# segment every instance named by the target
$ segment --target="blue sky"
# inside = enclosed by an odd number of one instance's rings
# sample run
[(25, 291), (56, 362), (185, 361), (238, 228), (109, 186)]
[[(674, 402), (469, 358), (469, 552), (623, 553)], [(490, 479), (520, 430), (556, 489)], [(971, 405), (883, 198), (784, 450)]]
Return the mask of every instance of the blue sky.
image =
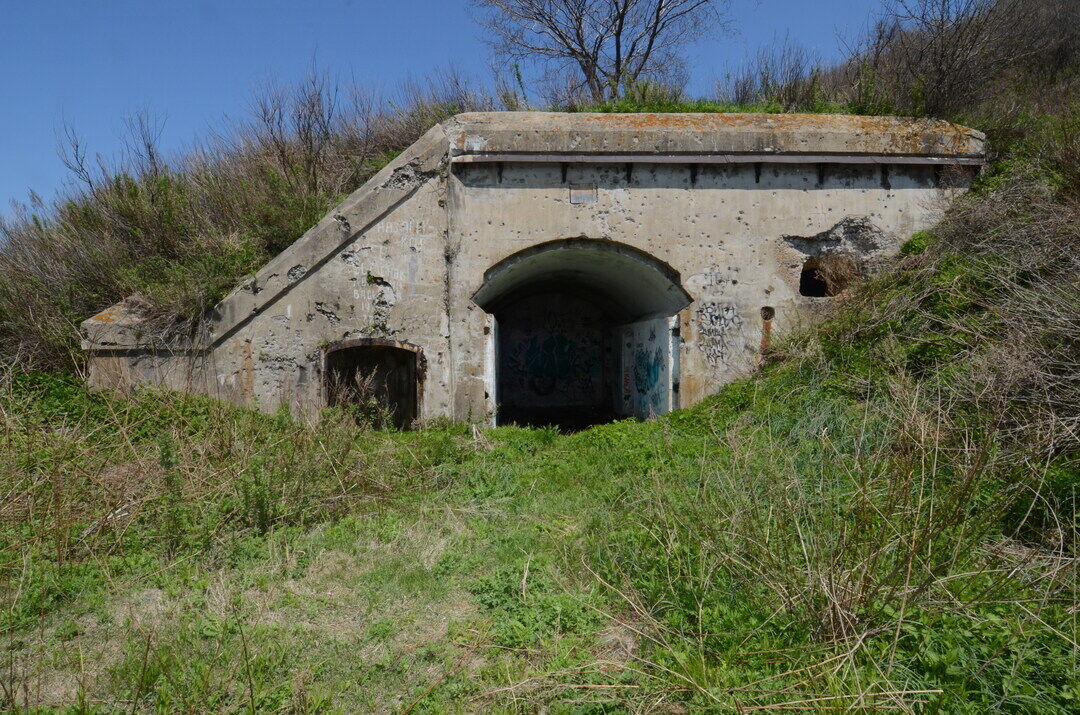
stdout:
[[(58, 131), (65, 122), (76, 130), (91, 153), (114, 158), (120, 151), (125, 118), (144, 110), (165, 121), (161, 141), (167, 151), (177, 152), (229, 119), (244, 118), (254, 89), (269, 82), (293, 83), (310, 72), (313, 63), (340, 81), (389, 90), (404, 79), (422, 77), (436, 69), (452, 66), (481, 83), (490, 80), (488, 53), (465, 0), (0, 0), (0, 214), (8, 214), (12, 201), (25, 201), (31, 188), (49, 200), (63, 187), (68, 175), (56, 154)], [(787, 36), (826, 57), (835, 56), (838, 35), (851, 36), (863, 29), (876, 0), (731, 0), (738, 34), (703, 42), (691, 49), (692, 93), (708, 94), (717, 78), (759, 46)]]

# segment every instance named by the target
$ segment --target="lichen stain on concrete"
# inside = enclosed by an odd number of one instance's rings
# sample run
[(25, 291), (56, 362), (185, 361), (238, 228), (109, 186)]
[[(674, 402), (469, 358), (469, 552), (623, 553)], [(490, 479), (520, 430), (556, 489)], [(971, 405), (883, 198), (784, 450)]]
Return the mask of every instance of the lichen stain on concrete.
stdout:
[(127, 312), (122, 306), (118, 304), (103, 311), (89, 319), (95, 322), (105, 324), (109, 324), (117, 322), (127, 316)]

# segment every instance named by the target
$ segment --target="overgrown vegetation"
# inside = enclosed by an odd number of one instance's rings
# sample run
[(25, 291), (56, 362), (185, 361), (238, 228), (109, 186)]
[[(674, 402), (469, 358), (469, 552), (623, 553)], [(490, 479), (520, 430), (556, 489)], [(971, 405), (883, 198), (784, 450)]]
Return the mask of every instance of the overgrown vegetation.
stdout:
[[(577, 433), (436, 423), (411, 434), (372, 429), (333, 409), (312, 425), (150, 389), (130, 398), (87, 393), (74, 378), (15, 365), (0, 378), (0, 458), (8, 469), (0, 505), (0, 698), (6, 707), (94, 710), (475, 711), (643, 712), (663, 709), (1075, 713), (1080, 702), (1077, 557), (1080, 403), (1080, 141), (1075, 34), (1064, 33), (1052, 54), (1024, 60), (945, 114), (988, 129), (995, 163), (935, 229), (911, 237), (895, 269), (844, 292), (831, 318), (777, 344), (760, 374), (725, 388), (701, 405), (648, 423), (620, 422)], [(37, 367), (63, 365), (71, 321), (134, 289), (171, 311), (205, 303), (229, 267), (209, 266), (205, 248), (234, 235), (256, 266), (321, 201), (332, 201), (439, 117), (489, 102), (463, 90), (441, 93), (355, 130), (353, 144), (304, 140), (287, 126), (284, 98), (268, 103), (255, 134), (202, 166), (168, 167), (144, 144), (144, 173), (88, 175), (86, 195), (8, 226), (0, 273), (30, 282), (0, 284), (5, 357), (29, 355)], [(833, 73), (760, 69), (743, 100), (777, 112), (831, 106), (910, 108), (913, 95), (861, 55)], [(600, 110), (730, 109), (723, 103), (686, 105), (678, 92), (642, 85)], [(847, 97), (828, 88), (844, 76), (874, 79)], [(932, 30), (903, 27), (913, 43)]]
[[(819, 330), (783, 343), (761, 375), (728, 387), (706, 403), (650, 423), (620, 422), (566, 437), (553, 431), (447, 425), (410, 433), (370, 431), (332, 410), (314, 427), (201, 399), (147, 391), (130, 400), (91, 394), (64, 377), (14, 375), (5, 386), (0, 451), (12, 475), (4, 505), (5, 697), (22, 704), (94, 703), (168, 709), (398, 709), (585, 708), (646, 710), (662, 706), (839, 709), (1072, 711), (1077, 700), (1075, 382), (1046, 376), (1070, 350), (1022, 359), (1038, 361), (1003, 381), (999, 367), (1015, 373), (1017, 350), (1076, 338), (1053, 324), (1018, 335), (1010, 330), (1014, 302), (1004, 258), (1027, 265), (1062, 236), (1048, 235), (1016, 257), (989, 243), (976, 253), (952, 242), (981, 202), (974, 201), (925, 248), (914, 242), (902, 269), (860, 288), (845, 310)], [(1065, 267), (1043, 259), (1046, 278)]]
[(292, 91), (269, 87), (255, 99), (253, 119), (170, 162), (157, 147), (158, 127), (146, 116), (129, 122), (128, 155), (118, 166), (96, 165), (71, 131), (65, 159), (80, 187), (52, 206), (37, 202), (0, 225), (0, 354), (46, 368), (71, 367), (77, 360), (77, 323), (127, 296), (138, 295), (161, 318), (162, 328), (177, 328), (176, 322), (195, 322), (239, 282), (299, 237), (333, 207), (434, 124), (460, 112), (493, 108), (490, 99), (451, 74), (425, 85), (409, 85), (386, 101), (358, 90), (343, 98), (336, 87), (317, 75)]

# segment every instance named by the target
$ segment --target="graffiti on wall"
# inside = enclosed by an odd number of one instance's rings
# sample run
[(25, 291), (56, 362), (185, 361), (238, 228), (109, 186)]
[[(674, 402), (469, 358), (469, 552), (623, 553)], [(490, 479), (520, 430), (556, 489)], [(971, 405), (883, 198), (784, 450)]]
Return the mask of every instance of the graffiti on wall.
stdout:
[(664, 399), (666, 391), (660, 381), (663, 371), (664, 355), (661, 347), (656, 347), (651, 354), (643, 346), (638, 348), (635, 354), (634, 371), (634, 384), (638, 397), (635, 413), (645, 416), (654, 416), (660, 414), (664, 411)]
[(598, 404), (604, 400), (603, 358), (604, 352), (602, 323), (596, 309), (588, 303), (566, 296), (546, 296), (522, 301), (512, 311), (499, 315), (499, 349), (500, 398), (502, 402), (523, 406), (580, 406)]
[(733, 304), (714, 301), (701, 301), (695, 312), (699, 345), (706, 362), (713, 366), (726, 366), (732, 358), (736, 347), (736, 338), (740, 333), (742, 321)]
[(666, 319), (662, 318), (630, 324), (623, 328), (622, 353), (623, 372), (622, 413), (645, 419), (668, 411), (669, 391), (671, 380), (669, 354), (670, 348)]
[(592, 347), (558, 332), (544, 335), (532, 335), (524, 337), (508, 345), (505, 367), (511, 380), (520, 387), (529, 389), (538, 396), (549, 396), (556, 392), (574, 390), (588, 393), (594, 389), (598, 374), (599, 363)]

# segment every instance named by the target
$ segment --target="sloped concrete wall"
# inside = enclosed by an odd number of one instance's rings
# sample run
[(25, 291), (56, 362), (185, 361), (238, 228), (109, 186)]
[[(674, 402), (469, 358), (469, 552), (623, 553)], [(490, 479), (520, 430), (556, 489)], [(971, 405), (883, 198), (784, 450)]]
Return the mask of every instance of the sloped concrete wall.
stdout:
[(420, 388), (422, 416), (449, 413), (448, 330), (445, 309), (446, 276), (445, 135), (437, 126), (223, 301), (208, 320), (206, 332), (186, 344), (155, 342), (139, 331), (138, 312), (117, 306), (83, 323), (84, 345), (90, 352), (88, 381), (93, 387), (126, 390), (145, 383), (204, 393), (233, 403), (273, 411), (283, 404), (298, 413), (310, 413), (326, 404), (323, 364), (327, 348), (336, 342), (365, 337), (396, 339), (421, 347), (424, 379), (438, 386), (431, 390)]
[(433, 179), (366, 231), (347, 244), (268, 309), (262, 311), (214, 349), (209, 388), (233, 401), (272, 410), (282, 403), (294, 405), (301, 411), (311, 411), (324, 405), (322, 363), (326, 348), (336, 342), (367, 337), (398, 340), (421, 347), (426, 364), (425, 381), (420, 407), (421, 414), (438, 414), (447, 409), (446, 385), (449, 360), (444, 305), (446, 274), (445, 246), (446, 214), (440, 204), (443, 183)]

